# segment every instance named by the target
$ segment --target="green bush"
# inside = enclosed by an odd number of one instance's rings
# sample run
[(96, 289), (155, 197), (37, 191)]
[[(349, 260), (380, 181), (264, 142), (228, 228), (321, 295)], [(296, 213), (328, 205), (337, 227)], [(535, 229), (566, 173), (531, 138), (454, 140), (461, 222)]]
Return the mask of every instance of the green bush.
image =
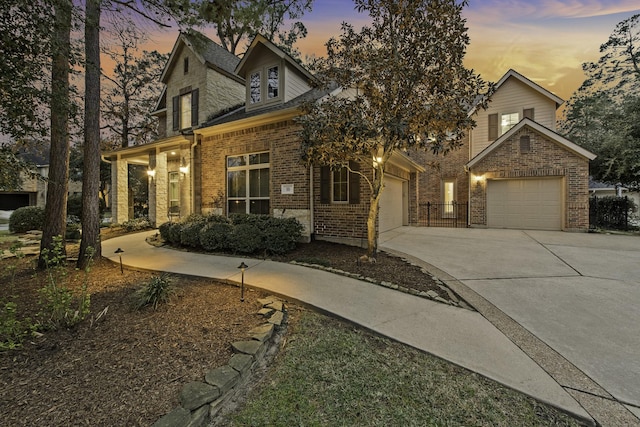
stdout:
[(266, 226), (263, 232), (264, 238), (264, 246), (268, 252), (275, 254), (283, 254), (295, 249), (297, 243), (302, 235), (303, 227), (295, 218), (272, 218), (267, 221)]
[(8, 302), (6, 303), (0, 303), (0, 350), (12, 350), (20, 347), (29, 333), (35, 331), (35, 327), (28, 318), (23, 320), (18, 320), (16, 315), (17, 311), (17, 306), (15, 302)]
[(168, 242), (169, 240), (169, 231), (173, 223), (171, 222), (165, 222), (158, 227), (160, 235), (161, 235), (162, 239)]
[(242, 224), (235, 225), (229, 237), (230, 249), (235, 253), (239, 253), (250, 254), (262, 249), (264, 249), (263, 242), (263, 233), (256, 225), (248, 223), (240, 223)]
[(44, 209), (36, 206), (28, 206), (16, 209), (11, 215), (9, 219), (9, 230), (14, 233), (23, 233), (32, 230), (41, 230), (44, 222)]
[(68, 223), (66, 227), (65, 238), (67, 240), (79, 240), (81, 237), (81, 225), (77, 223)]
[(230, 240), (229, 240), (233, 227), (231, 224), (224, 222), (212, 222), (214, 223), (209, 223), (202, 228), (199, 237), (199, 242), (202, 248), (208, 251), (225, 251), (230, 249), (229, 244)]
[(249, 224), (257, 227), (262, 230), (266, 229), (268, 222), (273, 218), (268, 215), (244, 214), (233, 214), (229, 217), (233, 225)]
[(200, 234), (205, 224), (204, 218), (192, 218), (189, 220), (182, 224), (180, 232), (180, 243), (185, 246), (194, 247), (200, 247)]
[(141, 217), (126, 221), (121, 224), (122, 228), (127, 232), (132, 232), (144, 230), (151, 228), (151, 223), (148, 217)]
[(181, 236), (182, 223), (176, 222), (170, 224), (167, 231), (167, 238), (164, 239), (172, 244), (176, 245), (180, 245), (181, 241), (180, 234)]
[(82, 194), (73, 194), (68, 197), (67, 204), (67, 215), (74, 216), (78, 218), (82, 218)]
[(231, 224), (231, 223), (230, 219), (225, 216), (214, 214), (209, 214), (203, 217), (208, 224), (216, 223)]
[(166, 274), (163, 274), (159, 276), (155, 276), (145, 285), (136, 292), (134, 296), (134, 303), (136, 308), (140, 309), (148, 305), (152, 305), (155, 311), (160, 303), (166, 303), (174, 291), (170, 276)]

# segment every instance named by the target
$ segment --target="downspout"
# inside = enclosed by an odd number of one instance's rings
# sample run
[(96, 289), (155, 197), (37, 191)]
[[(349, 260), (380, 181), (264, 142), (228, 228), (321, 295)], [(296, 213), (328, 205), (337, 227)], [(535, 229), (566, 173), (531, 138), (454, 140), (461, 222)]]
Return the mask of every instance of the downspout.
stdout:
[(314, 181), (313, 179), (314, 169), (313, 165), (309, 165), (309, 179), (310, 209), (310, 240), (314, 240), (315, 231), (314, 220)]

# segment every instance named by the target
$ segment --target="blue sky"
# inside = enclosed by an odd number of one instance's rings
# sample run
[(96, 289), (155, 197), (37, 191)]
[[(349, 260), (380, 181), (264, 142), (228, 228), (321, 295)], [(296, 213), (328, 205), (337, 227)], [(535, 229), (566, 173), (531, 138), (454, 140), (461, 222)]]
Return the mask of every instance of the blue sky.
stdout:
[[(599, 56), (599, 46), (606, 41), (618, 22), (640, 12), (640, 3), (635, 0), (470, 0), (469, 5), (462, 14), (467, 20), (471, 42), (467, 52), (466, 65), (473, 68), (489, 81), (496, 81), (511, 67), (567, 100), (584, 79), (581, 67), (582, 62), (597, 60)], [(308, 36), (297, 45), (303, 54), (323, 55), (326, 51), (323, 44), (331, 37), (339, 35), (341, 22), (346, 21), (357, 27), (367, 22), (367, 16), (358, 14), (350, 0), (315, 0), (312, 12), (305, 15), (302, 20), (308, 29)], [(154, 36), (156, 46), (149, 46), (162, 51), (170, 50), (177, 35), (177, 29)]]

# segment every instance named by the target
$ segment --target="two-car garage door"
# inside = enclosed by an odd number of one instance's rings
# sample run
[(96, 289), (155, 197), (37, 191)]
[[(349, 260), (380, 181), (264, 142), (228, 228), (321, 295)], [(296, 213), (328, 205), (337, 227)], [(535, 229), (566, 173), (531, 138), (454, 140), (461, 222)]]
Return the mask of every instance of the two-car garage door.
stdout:
[(506, 228), (552, 230), (562, 230), (562, 194), (563, 182), (561, 178), (555, 179), (521, 179), (487, 180), (487, 227), (492, 228)]

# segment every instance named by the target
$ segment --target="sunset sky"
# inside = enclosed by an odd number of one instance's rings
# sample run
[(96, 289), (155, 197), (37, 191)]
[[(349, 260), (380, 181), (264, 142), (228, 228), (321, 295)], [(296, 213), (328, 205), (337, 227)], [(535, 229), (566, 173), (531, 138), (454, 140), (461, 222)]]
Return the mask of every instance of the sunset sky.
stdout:
[[(480, 73), (486, 80), (497, 81), (509, 68), (513, 68), (563, 98), (568, 99), (584, 79), (581, 63), (599, 59), (599, 46), (606, 41), (618, 22), (640, 12), (639, 0), (472, 0), (462, 15), (467, 19), (471, 42), (467, 52), (466, 65)], [(308, 30), (308, 37), (298, 42), (297, 46), (303, 54), (315, 54), (321, 57), (326, 52), (324, 44), (330, 37), (339, 35), (341, 21), (346, 21), (358, 27), (366, 23), (368, 17), (357, 13), (350, 0), (315, 0), (312, 12), (305, 15), (302, 20)], [(177, 35), (177, 29), (153, 34), (154, 41), (147, 47), (164, 52), (170, 50)], [(204, 30), (210, 37), (215, 40), (211, 31)]]

